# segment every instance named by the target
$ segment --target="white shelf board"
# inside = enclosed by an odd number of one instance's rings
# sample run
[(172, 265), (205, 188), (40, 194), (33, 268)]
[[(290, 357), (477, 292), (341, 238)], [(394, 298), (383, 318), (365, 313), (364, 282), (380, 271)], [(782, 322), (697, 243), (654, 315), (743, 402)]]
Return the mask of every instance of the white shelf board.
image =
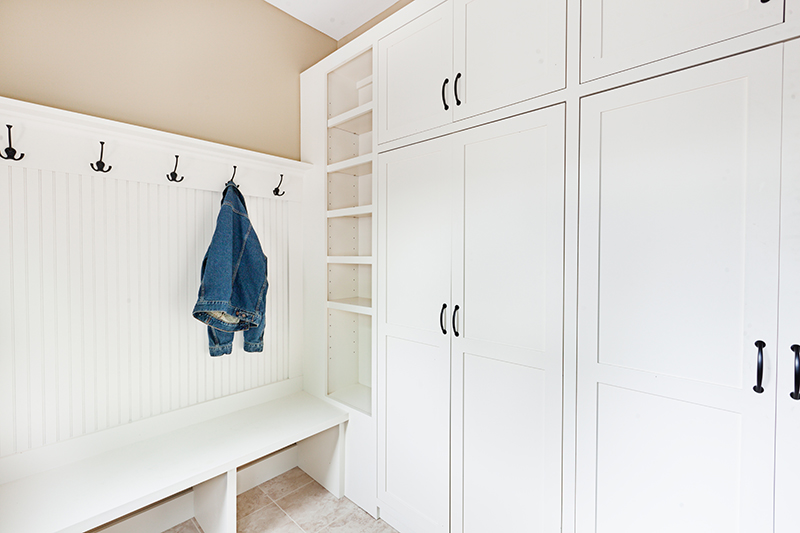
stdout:
[(373, 265), (373, 256), (327, 256), (327, 263), (340, 264), (344, 264)]
[(331, 118), (328, 121), (328, 127), (341, 129), (359, 135), (368, 132), (372, 130), (372, 115), (373, 105), (371, 101), (355, 108)]
[(360, 80), (356, 83), (356, 89), (360, 89), (365, 87), (373, 83), (373, 75), (370, 75)]
[(332, 399), (338, 402), (362, 412), (371, 416), (371, 399), (372, 393), (371, 388), (361, 384), (355, 384), (329, 394), (328, 398)]
[(359, 206), (332, 210), (328, 210), (327, 215), (328, 218), (351, 217), (360, 217), (371, 216), (373, 213), (373, 209), (372, 205), (367, 205), (363, 206)]
[(356, 297), (350, 298), (332, 300), (328, 300), (328, 308), (371, 316), (373, 315), (372, 302), (372, 298), (365, 298)]
[(327, 170), (328, 173), (338, 172), (342, 172), (358, 176), (362, 176), (372, 173), (372, 163), (373, 157), (371, 153), (370, 154), (366, 154), (328, 165)]

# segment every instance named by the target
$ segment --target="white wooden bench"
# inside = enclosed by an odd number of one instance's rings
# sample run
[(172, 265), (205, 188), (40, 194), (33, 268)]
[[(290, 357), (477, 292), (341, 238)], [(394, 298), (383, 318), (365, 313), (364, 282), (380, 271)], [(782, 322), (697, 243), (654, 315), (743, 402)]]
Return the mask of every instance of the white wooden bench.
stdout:
[(23, 533), (82, 532), (99, 526), (187, 489), (193, 488), (196, 518), (206, 533), (236, 533), (236, 468), (339, 425), (338, 444), (330, 460), (343, 488), (344, 463), (343, 434), (348, 414), (302, 391), (288, 396), (177, 430), (67, 465), (0, 485), (0, 533)]

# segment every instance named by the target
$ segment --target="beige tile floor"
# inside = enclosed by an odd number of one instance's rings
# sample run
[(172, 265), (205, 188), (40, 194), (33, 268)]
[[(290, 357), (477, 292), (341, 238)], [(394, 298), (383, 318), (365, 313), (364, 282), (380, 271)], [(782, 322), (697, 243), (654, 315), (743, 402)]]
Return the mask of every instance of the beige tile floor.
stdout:
[[(295, 468), (238, 496), (237, 501), (237, 533), (398, 533), (382, 520), (377, 520), (344, 497), (338, 500), (299, 468)], [(193, 518), (163, 533), (203, 533)]]

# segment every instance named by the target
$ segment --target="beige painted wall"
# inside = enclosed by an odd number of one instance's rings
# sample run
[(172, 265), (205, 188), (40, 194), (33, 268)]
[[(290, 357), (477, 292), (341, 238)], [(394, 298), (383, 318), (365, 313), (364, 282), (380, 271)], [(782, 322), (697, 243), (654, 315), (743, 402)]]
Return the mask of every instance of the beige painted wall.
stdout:
[(413, 0), (400, 0), (389, 8), (373, 18), (355, 30), (338, 41), (338, 47), (343, 46), (376, 25), (383, 20), (403, 7), (411, 3)]
[(337, 42), (260, 0), (3, 0), (0, 4), (0, 96), (22, 100), (295, 159), (300, 157), (299, 74), (337, 48)]

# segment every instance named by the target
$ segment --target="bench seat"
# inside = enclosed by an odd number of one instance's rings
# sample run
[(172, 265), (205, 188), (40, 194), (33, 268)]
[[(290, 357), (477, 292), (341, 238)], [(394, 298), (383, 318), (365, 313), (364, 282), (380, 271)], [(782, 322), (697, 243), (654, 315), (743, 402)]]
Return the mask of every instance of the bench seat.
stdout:
[[(340, 426), (340, 442), (347, 413), (305, 392), (298, 392), (282, 398), (187, 427), (58, 468), (0, 485), (0, 532), (26, 533), (82, 532), (99, 526), (194, 486), (197, 518), (206, 533), (235, 532), (236, 469), (251, 462), (336, 426)], [(200, 500), (202, 509), (197, 509)]]

